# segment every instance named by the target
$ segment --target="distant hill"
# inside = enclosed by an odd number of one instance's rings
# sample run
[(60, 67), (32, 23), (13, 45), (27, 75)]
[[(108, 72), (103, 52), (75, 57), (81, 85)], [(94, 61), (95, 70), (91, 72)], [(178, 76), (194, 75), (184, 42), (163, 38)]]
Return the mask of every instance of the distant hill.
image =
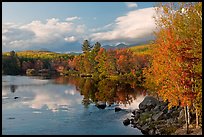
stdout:
[(150, 44), (152, 41), (144, 41), (146, 42), (142, 42), (133, 44), (127, 45), (123, 43), (121, 43), (115, 46), (105, 45), (101, 47), (105, 48), (106, 50), (110, 49), (114, 49), (127, 48), (139, 46), (146, 45)]
[(110, 49), (114, 49), (125, 48), (129, 46), (122, 43), (121, 43), (115, 46), (105, 45), (101, 47), (106, 49), (106, 50)]

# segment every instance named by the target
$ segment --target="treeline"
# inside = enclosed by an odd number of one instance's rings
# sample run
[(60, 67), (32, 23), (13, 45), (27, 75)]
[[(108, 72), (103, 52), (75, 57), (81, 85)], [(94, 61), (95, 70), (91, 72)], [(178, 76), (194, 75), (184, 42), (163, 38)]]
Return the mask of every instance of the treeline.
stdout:
[(33, 51), (18, 52), (16, 53), (13, 51), (5, 53), (2, 54), (2, 74), (9, 75), (26, 75), (24, 74), (31, 75), (39, 75), (39, 73), (50, 74), (57, 74), (61, 72), (62, 67), (64, 68), (68, 68), (67, 60), (70, 59), (71, 59), (75, 56), (67, 54), (60, 54), (51, 52)]
[(102, 79), (110, 77), (114, 78), (125, 79), (137, 79), (138, 83), (142, 82), (143, 78), (142, 69), (147, 66), (149, 65), (148, 61), (150, 56), (146, 54), (136, 54), (131, 50), (127, 48), (122, 49), (108, 50), (101, 48), (101, 44), (97, 41), (92, 47), (90, 44), (88, 40), (85, 40), (82, 47), (83, 53), (82, 55), (76, 56), (71, 60), (70, 59), (68, 63), (71, 71), (68, 71), (74, 73), (78, 73), (86, 75), (92, 75), (92, 77)]
[(92, 77), (99, 80), (106, 78), (118, 79), (125, 80), (136, 80), (140, 85), (144, 79), (142, 69), (149, 65), (148, 61), (151, 55), (147, 54), (138, 54), (130, 49), (126, 48), (123, 49), (107, 50), (101, 47), (101, 44), (98, 42), (91, 46), (88, 40), (84, 40), (82, 47), (83, 53), (79, 55), (59, 54), (54, 53), (50, 52), (35, 51), (17, 52), (12, 51), (8, 53), (4, 53), (2, 56), (2, 73), (9, 75), (19, 75), (17, 74), (25, 75), (23, 74), (32, 75), (52, 74), (63, 75), (88, 76)]

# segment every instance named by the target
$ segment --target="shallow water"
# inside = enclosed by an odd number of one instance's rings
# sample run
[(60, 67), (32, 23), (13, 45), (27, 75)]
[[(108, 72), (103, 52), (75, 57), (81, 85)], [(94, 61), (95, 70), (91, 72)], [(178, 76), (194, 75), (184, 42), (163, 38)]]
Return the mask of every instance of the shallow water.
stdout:
[[(63, 78), (57, 79), (40, 79), (36, 77), (16, 76), (2, 76), (2, 135), (8, 135), (12, 134), (19, 135), (64, 135), (62, 134), (71, 135), (139, 135), (143, 134), (138, 129), (123, 125), (123, 120), (131, 116), (131, 110), (137, 108), (139, 103), (143, 100), (144, 96), (142, 95), (137, 95), (137, 98), (132, 100), (130, 104), (119, 103), (114, 102), (111, 106), (108, 106), (104, 109), (98, 109), (93, 102), (85, 106), (82, 102), (83, 98), (85, 98), (85, 93), (83, 96), (82, 94), (74, 83), (72, 78), (72, 82)], [(117, 112), (113, 109), (117, 106), (121, 107), (123, 110)]]

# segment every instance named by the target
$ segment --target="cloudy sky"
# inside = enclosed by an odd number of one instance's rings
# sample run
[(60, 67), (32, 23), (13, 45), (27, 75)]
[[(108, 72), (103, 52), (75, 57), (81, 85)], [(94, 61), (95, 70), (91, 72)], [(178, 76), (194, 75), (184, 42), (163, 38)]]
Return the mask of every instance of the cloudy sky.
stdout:
[(150, 2), (46, 2), (2, 2), (2, 48), (3, 52), (13, 50), (17, 51), (24, 50), (46, 49), (51, 51), (60, 52), (81, 52), (81, 45), (86, 38), (93, 44), (98, 41), (103, 45), (115, 45), (119, 43), (132, 44), (138, 43), (153, 39), (153, 32), (156, 26), (153, 17), (155, 14), (154, 6), (156, 6), (156, 3)]

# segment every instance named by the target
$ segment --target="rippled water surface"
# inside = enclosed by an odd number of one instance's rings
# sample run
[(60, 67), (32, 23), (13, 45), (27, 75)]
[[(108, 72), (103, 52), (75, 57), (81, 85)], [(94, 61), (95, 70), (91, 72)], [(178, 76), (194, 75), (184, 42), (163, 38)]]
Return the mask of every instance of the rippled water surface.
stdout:
[[(138, 105), (145, 96), (131, 86), (135, 85), (127, 84), (123, 87), (121, 83), (114, 83), (111, 86), (111, 82), (104, 81), (100, 83), (96, 83), (92, 80), (88, 79), (66, 78), (61, 77), (52, 79), (44, 79), (36, 77), (16, 76), (2, 76), (2, 134), (17, 134), (21, 135), (26, 134), (37, 135), (45, 134), (49, 135), (58, 134), (58, 135), (65, 134), (81, 134), (98, 135), (103, 134), (107, 135), (111, 134), (120, 135), (128, 135), (126, 134), (138, 135), (142, 134), (138, 129), (123, 125), (123, 120), (131, 115), (130, 111), (138, 107)], [(107, 105), (106, 109), (100, 109), (95, 106), (95, 102), (99, 100), (106, 101)], [(117, 112), (113, 109), (117, 106), (121, 107), (123, 110)]]

